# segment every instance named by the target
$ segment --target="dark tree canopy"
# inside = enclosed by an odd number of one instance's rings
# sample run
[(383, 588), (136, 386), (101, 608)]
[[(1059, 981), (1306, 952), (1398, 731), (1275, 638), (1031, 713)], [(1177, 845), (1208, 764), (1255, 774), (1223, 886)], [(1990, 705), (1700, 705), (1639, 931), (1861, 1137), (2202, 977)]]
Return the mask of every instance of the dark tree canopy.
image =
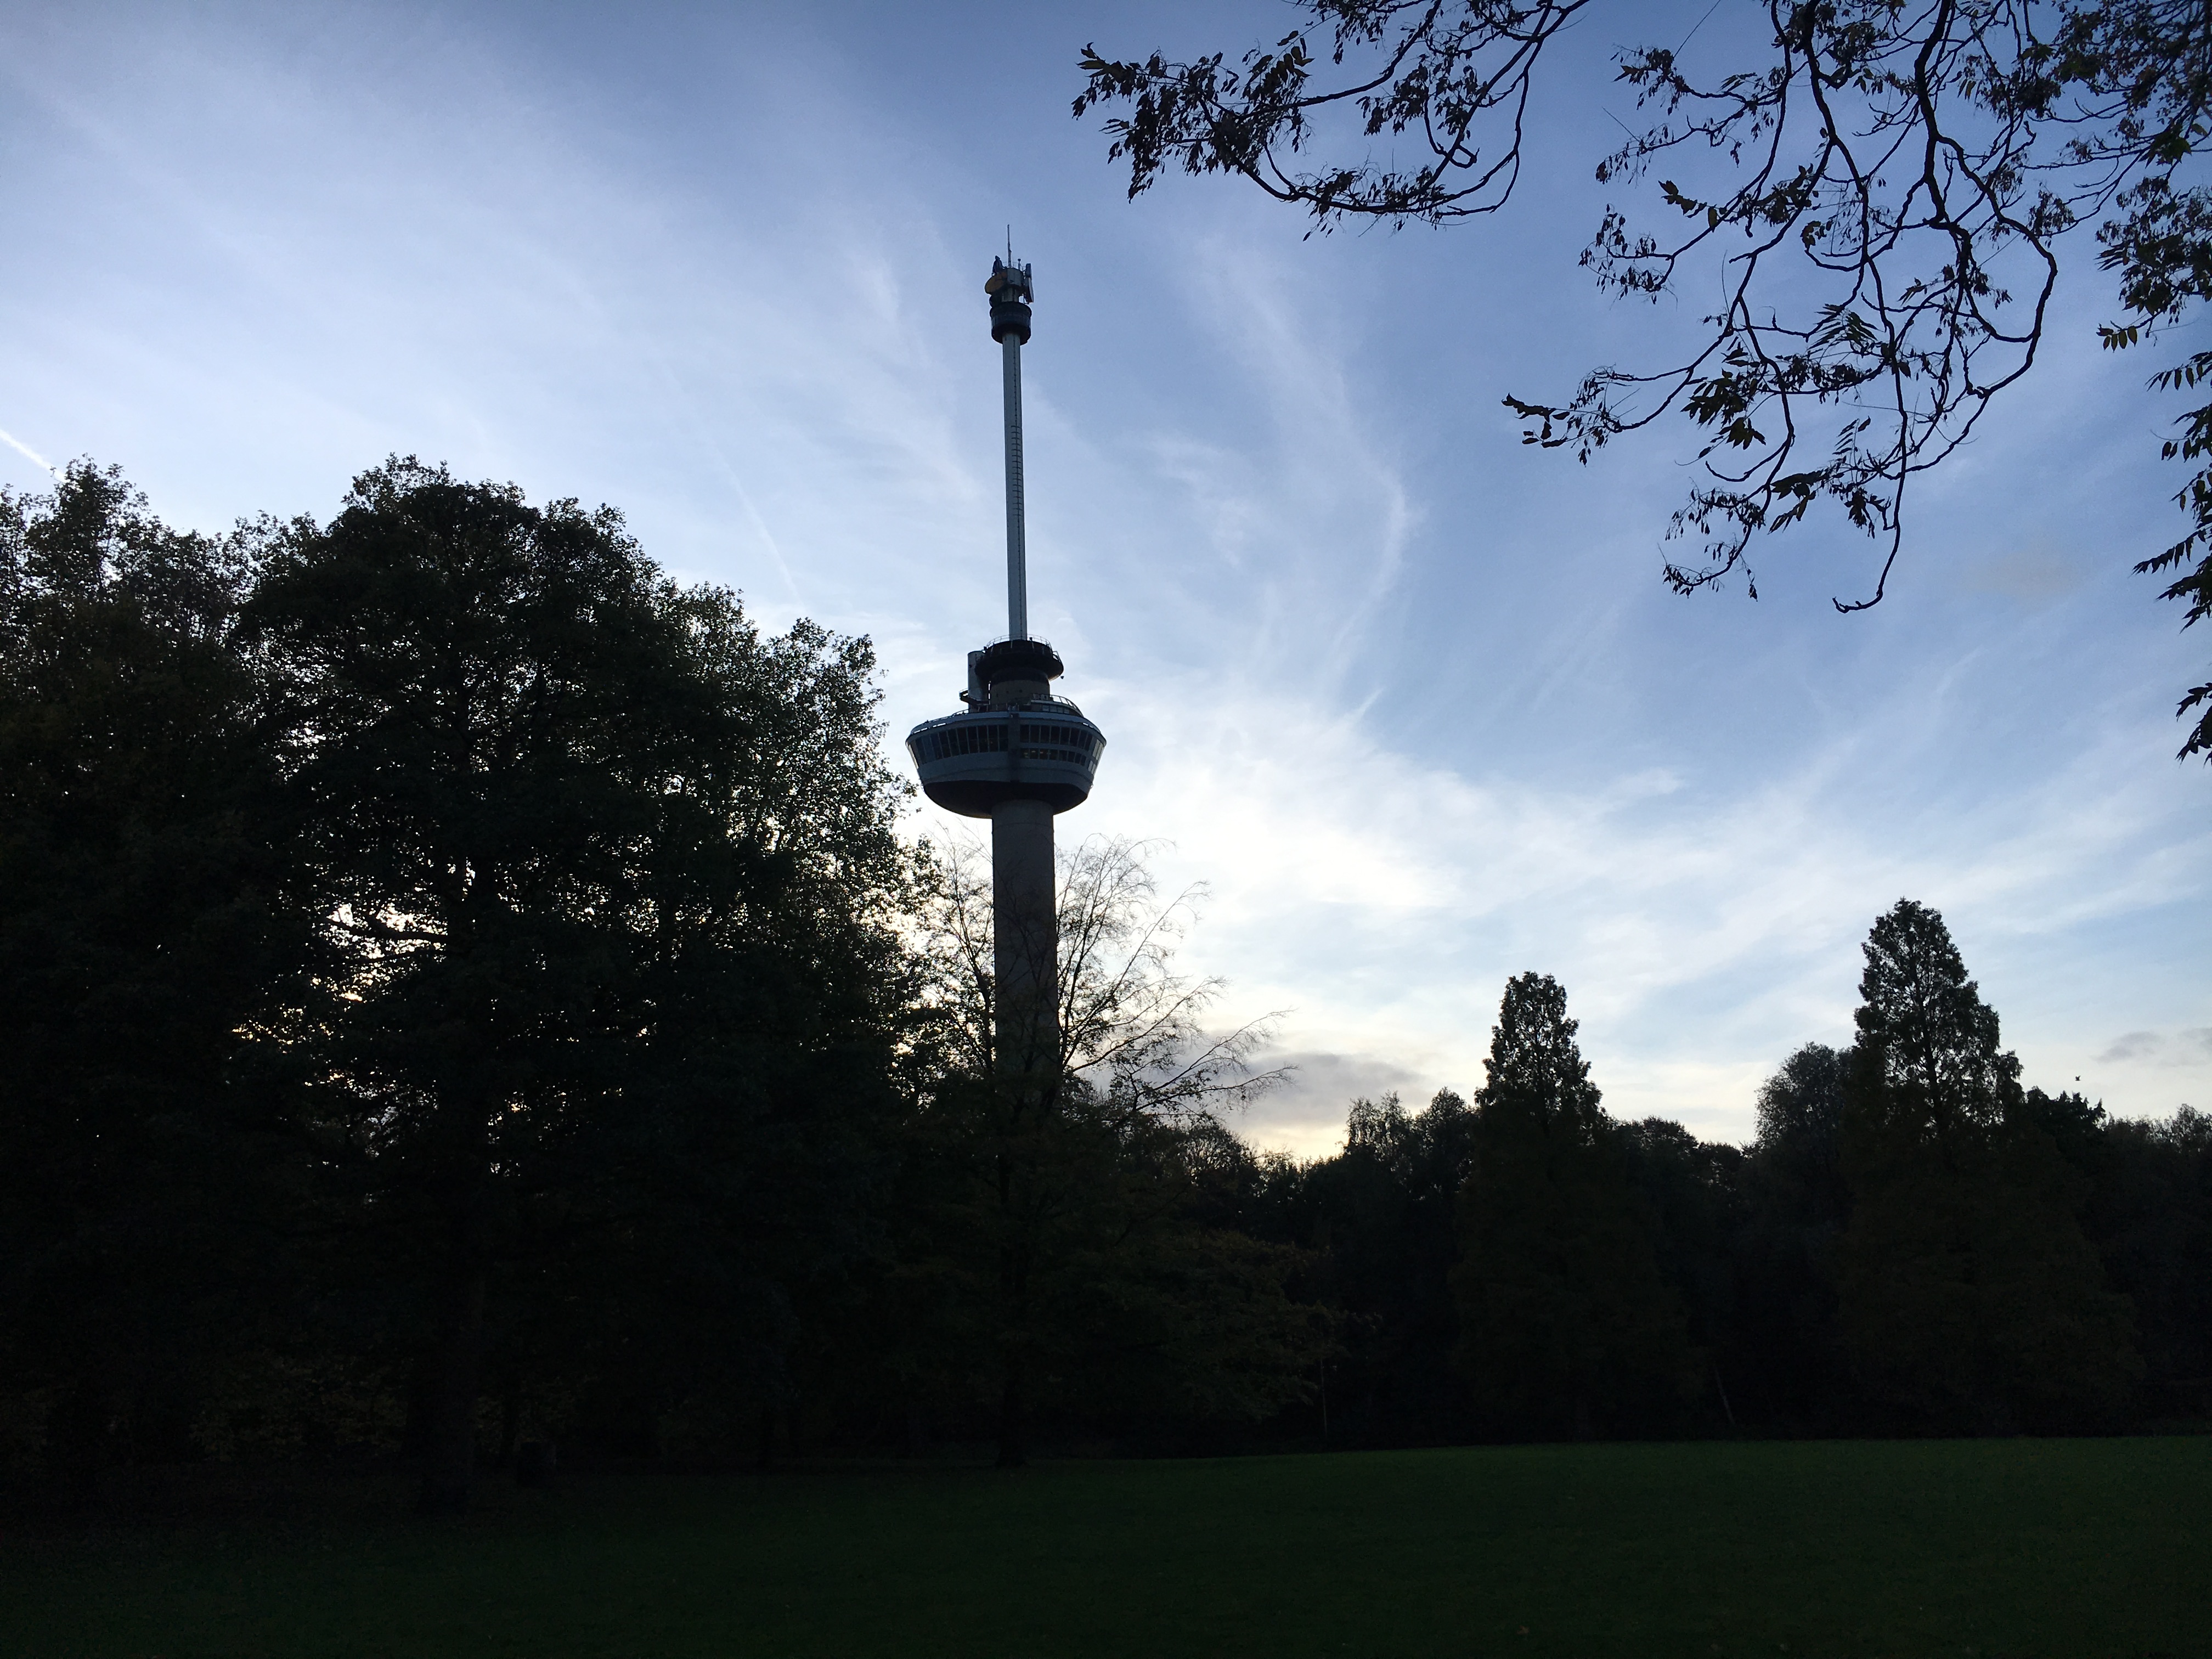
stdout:
[[(1846, 611), (1878, 603), (1905, 543), (1910, 483), (1958, 450), (1990, 402), (2033, 370), (2068, 235), (2093, 229), (2101, 265), (2117, 274), (2121, 316), (2100, 334), (2116, 349), (2157, 337), (2212, 289), (2212, 188), (2198, 182), (2197, 155), (2212, 131), (2212, 10), (2191, 0), (1765, 0), (1756, 49), (1715, 76), (1692, 75), (1675, 46), (1633, 48), (1618, 64), (1650, 123), (1595, 165), (1601, 184), (1655, 185), (1656, 230), (1608, 206), (1581, 259), (1604, 288), (1649, 298), (1717, 283), (1721, 296), (1684, 358), (1657, 368), (1596, 368), (1565, 402), (1504, 399), (1528, 424), (1524, 441), (1590, 455), (1615, 438), (1678, 412), (1699, 429), (1701, 477), (1668, 532), (1698, 543), (1697, 556), (1666, 563), (1666, 580), (1686, 593), (1740, 572), (1754, 598), (1753, 543), (1826, 507), (1877, 542), (1879, 569)], [(1242, 176), (1328, 229), (1347, 222), (1447, 223), (1498, 211), (1512, 194), (1542, 52), (1592, 0), (1298, 0), (1301, 26), (1242, 57), (1109, 58), (1087, 46), (1075, 113), (1114, 107), (1109, 155), (1129, 164), (1132, 198), (1170, 170)], [(2212, 612), (2212, 467), (2201, 465), (2179, 495), (2191, 532), (2135, 568), (2168, 574), (2189, 627)], [(2188, 410), (2164, 453), (2201, 465), (2212, 456), (2212, 403)], [(2185, 692), (2179, 714), (2202, 708), (2181, 751), (2212, 757), (2212, 684)], [(2153, 385), (2185, 392), (2212, 374), (2212, 350), (2160, 369)]]
[[(622, 1188), (658, 1164), (657, 1221), (715, 1210), (723, 1231), (773, 1232), (769, 1216), (829, 1199), (805, 1153), (840, 1152), (838, 1127), (856, 1103), (889, 1097), (882, 1075), (902, 968), (888, 922), (902, 868), (890, 827), (901, 791), (877, 756), (866, 650), (803, 626), (785, 641), (764, 641), (726, 593), (676, 590), (641, 553), (611, 510), (527, 504), (514, 487), (462, 483), (441, 469), (397, 459), (361, 477), (330, 526), (300, 523), (275, 532), (247, 616), (285, 735), (288, 827), (346, 987), (328, 1058), (367, 1152), (380, 1214), (404, 1234), (407, 1269), (436, 1338), (427, 1506), (462, 1504), (474, 1456), (474, 1402), (497, 1288), (583, 1226), (642, 1238)], [(795, 1133), (817, 1091), (842, 1104)], [(855, 1048), (879, 1054), (853, 1075)]]
[(0, 495), (0, 1375), (51, 1393), (56, 1425), (46, 1445), (57, 1480), (81, 1486), (112, 1434), (151, 1450), (182, 1447), (185, 1425), (164, 1404), (205, 1353), (210, 1330), (258, 1327), (280, 1307), (264, 1268), (300, 1166), (287, 1129), (298, 1120), (284, 1055), (318, 1004), (308, 925), (295, 905), (273, 812), (277, 774), (261, 739), (254, 678), (232, 647), (250, 562), (241, 544), (170, 531), (115, 472), (75, 463), (46, 496)]
[(1850, 1054), (1814, 1042), (1801, 1048), (1763, 1085), (1756, 1100), (1759, 1137), (1747, 1151), (1741, 1182), (1742, 1223), (1735, 1245), (1737, 1275), (1732, 1370), (1750, 1412), (1796, 1426), (1833, 1425), (1849, 1420), (1850, 1403), (1841, 1380), (1835, 1286), (1836, 1252), (1851, 1207), (1841, 1158), (1844, 1073)]
[(1432, 1439), (1447, 1437), (1466, 1423), (1462, 1384), (1449, 1366), (1460, 1330), (1450, 1278), (1460, 1255), (1460, 1194), (1473, 1170), (1477, 1112), (1457, 1093), (1441, 1090), (1423, 1109), (1408, 1113), (1394, 1096), (1352, 1103), (1343, 1156), (1316, 1167), (1308, 1179), (1309, 1201), (1327, 1218), (1328, 1260), (1323, 1281), (1330, 1300), (1346, 1314), (1345, 1351), (1334, 1371), (1339, 1431)]
[(1794, 1053), (1761, 1088), (1756, 1101), (1757, 1146), (1763, 1149), (1796, 1152), (1811, 1161), (1832, 1160), (1840, 1126), (1843, 1055), (1824, 1044), (1810, 1043)]

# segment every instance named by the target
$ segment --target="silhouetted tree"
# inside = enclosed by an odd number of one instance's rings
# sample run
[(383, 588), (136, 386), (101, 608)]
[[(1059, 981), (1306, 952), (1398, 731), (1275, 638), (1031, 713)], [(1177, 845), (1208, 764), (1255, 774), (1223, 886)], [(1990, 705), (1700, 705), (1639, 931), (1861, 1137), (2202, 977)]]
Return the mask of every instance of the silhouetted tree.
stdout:
[(44, 1442), (56, 1474), (80, 1492), (108, 1453), (143, 1458), (186, 1455), (195, 1395), (209, 1364), (279, 1316), (273, 1257), (295, 1206), (306, 1161), (283, 1055), (314, 1005), (307, 930), (285, 898), (286, 865), (270, 812), (276, 769), (258, 728), (256, 678), (236, 645), (237, 606), (252, 571), (241, 544), (170, 531), (116, 473), (77, 462), (41, 497), (0, 493), (0, 1390), (28, 1390), (49, 1401)]
[(651, 1261), (672, 1217), (687, 1218), (702, 1282), (750, 1281), (721, 1244), (750, 1207), (790, 1208), (788, 1147), (850, 1073), (833, 1058), (880, 1014), (873, 986), (896, 966), (886, 897), (898, 860), (889, 823), (896, 790), (874, 751), (865, 651), (801, 628), (781, 652), (764, 647), (726, 595), (675, 590), (637, 550), (612, 510), (528, 505), (514, 487), (467, 483), (408, 459), (362, 474), (327, 529), (301, 520), (276, 534), (247, 614), (277, 683), (286, 728), (290, 847), (319, 893), (325, 938), (347, 960), (345, 1009), (329, 1050), (370, 1160), (368, 1202), (428, 1339), (426, 1510), (464, 1504), (476, 1455), (475, 1416), (494, 1290), (591, 1230)]
[(1850, 1209), (1842, 1158), (1844, 1054), (1814, 1042), (1798, 1049), (1762, 1086), (1757, 1100), (1758, 1137), (1748, 1151), (1744, 1174), (1744, 1222), (1738, 1249), (1741, 1301), (1737, 1342), (1744, 1391), (1755, 1391), (1752, 1407), (1768, 1420), (1790, 1428), (1836, 1430), (1849, 1426), (1850, 1418), (1837, 1310), (1838, 1249)]
[(571, 1299), (586, 1324), (568, 1352), (595, 1383), (588, 1399), (629, 1424), (626, 1444), (726, 1448), (767, 1409), (787, 1413), (804, 1404), (793, 1363), (858, 1264), (881, 1248), (885, 1195), (896, 1171), (897, 1126), (912, 1095), (906, 1048), (921, 976), (904, 937), (914, 910), (913, 869), (892, 829), (908, 788), (882, 762), (872, 647), (800, 620), (785, 635), (767, 635), (722, 591), (700, 587), (663, 595), (712, 713), (653, 854), (652, 948), (633, 993), (654, 1016), (635, 1054), (605, 1161), (622, 1177), (615, 1190), (616, 1239), (595, 1243), (586, 1261), (599, 1294)]
[(1842, 1325), (1862, 1382), (1871, 1395), (1923, 1427), (1987, 1431), (2116, 1418), (2139, 1367), (2126, 1304), (2106, 1291), (2099, 1262), (2075, 1218), (2087, 1185), (2066, 1166), (2049, 1131), (2025, 1109), (2016, 1057), (2001, 1049), (1997, 1015), (1982, 1001), (1939, 914), (1907, 899), (1876, 921), (1866, 943), (1856, 1044), (1845, 1069), (1844, 1155), (1853, 1200), (1839, 1273)]
[[(1736, 1425), (1739, 1406), (1731, 1397), (1749, 1359), (1737, 1334), (1742, 1310), (1737, 1250), (1746, 1218), (1742, 1185), (1745, 1154), (1735, 1146), (1702, 1142), (1679, 1122), (1654, 1117), (1617, 1126), (1614, 1135), (1640, 1218), (1654, 1250), (1662, 1280), (1678, 1299), (1685, 1315), (1687, 1334), (1713, 1383), (1714, 1421)], [(1664, 1420), (1663, 1412), (1646, 1420)]]
[(1304, 1170), (1304, 1231), (1299, 1238), (1322, 1253), (1318, 1285), (1345, 1316), (1341, 1354), (1330, 1363), (1334, 1433), (1340, 1438), (1383, 1443), (1449, 1440), (1466, 1431), (1464, 1388), (1450, 1369), (1459, 1325), (1449, 1279), (1459, 1253), (1456, 1198), (1472, 1168), (1475, 1114), (1463, 1098), (1447, 1089), (1419, 1112), (1405, 1112), (1395, 1095), (1352, 1103), (1344, 1152)]
[(1679, 1301), (1662, 1281), (1650, 1242), (1636, 1213), (1613, 1129), (1577, 1048), (1564, 990), (1549, 976), (1528, 972), (1508, 981), (1475, 1109), (1474, 1170), (1462, 1195), (1462, 1259), (1453, 1278), (1460, 1313), (1460, 1363), (1480, 1413), (1495, 1430), (1522, 1435), (1570, 1434), (1577, 1437), (1669, 1419), (1695, 1388), (1695, 1372)]

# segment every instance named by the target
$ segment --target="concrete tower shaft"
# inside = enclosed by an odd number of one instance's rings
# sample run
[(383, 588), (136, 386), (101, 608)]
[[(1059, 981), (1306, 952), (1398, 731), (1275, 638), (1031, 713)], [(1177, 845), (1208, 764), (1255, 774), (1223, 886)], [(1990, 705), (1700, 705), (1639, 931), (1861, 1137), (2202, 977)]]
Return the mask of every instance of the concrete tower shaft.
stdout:
[(1059, 1061), (1055, 854), (1052, 809), (1045, 801), (1015, 799), (996, 805), (992, 815), (996, 1063), (1000, 1073), (1048, 1085)]

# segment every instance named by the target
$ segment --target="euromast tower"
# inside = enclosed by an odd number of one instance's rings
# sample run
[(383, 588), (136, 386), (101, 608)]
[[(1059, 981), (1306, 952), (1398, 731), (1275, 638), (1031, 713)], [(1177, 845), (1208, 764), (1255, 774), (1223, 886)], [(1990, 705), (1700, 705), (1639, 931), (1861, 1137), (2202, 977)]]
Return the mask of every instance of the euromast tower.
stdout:
[(1001, 1074), (1042, 1079), (1059, 1061), (1054, 817), (1087, 799), (1106, 738), (1074, 703), (1050, 691), (1065, 666), (1050, 644), (1029, 634), (1020, 353), (1032, 335), (1032, 268), (1005, 260), (994, 259), (988, 283), (991, 334), (1002, 349), (1008, 611), (1006, 635), (969, 654), (963, 711), (915, 726), (907, 740), (925, 792), (934, 803), (957, 813), (992, 822), (996, 1064)]

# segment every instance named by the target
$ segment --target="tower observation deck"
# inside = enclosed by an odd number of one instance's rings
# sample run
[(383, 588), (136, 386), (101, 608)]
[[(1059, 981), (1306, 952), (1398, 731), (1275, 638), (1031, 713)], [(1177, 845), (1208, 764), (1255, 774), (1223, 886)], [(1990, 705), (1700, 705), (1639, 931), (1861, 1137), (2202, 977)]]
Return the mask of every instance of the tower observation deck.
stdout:
[(1058, 1060), (1053, 817), (1087, 799), (1106, 738), (1074, 703), (1051, 692), (1065, 665), (1053, 647), (1029, 634), (1020, 354), (1031, 337), (1034, 296), (1031, 267), (1005, 259), (995, 259), (987, 284), (991, 333), (1001, 349), (1005, 433), (1008, 617), (1006, 635), (969, 654), (961, 711), (915, 726), (906, 739), (926, 794), (946, 811), (992, 821), (998, 1069), (1036, 1078)]

